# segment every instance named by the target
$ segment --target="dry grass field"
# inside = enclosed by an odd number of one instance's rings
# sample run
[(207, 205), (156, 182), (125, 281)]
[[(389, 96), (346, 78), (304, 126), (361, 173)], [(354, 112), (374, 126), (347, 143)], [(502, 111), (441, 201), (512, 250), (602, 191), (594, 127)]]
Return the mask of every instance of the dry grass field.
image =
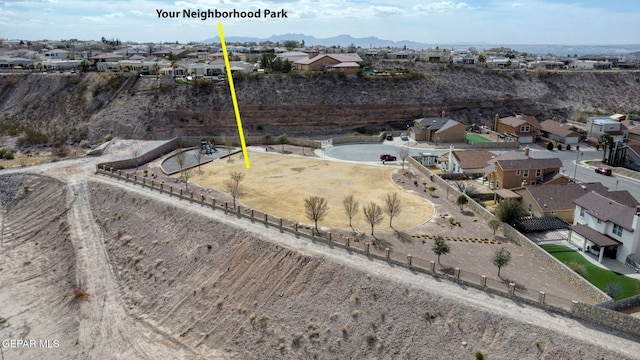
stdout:
[[(429, 220), (433, 216), (434, 208), (429, 202), (396, 186), (391, 179), (392, 167), (352, 164), (302, 157), (260, 153), (250, 153), (251, 168), (247, 170), (241, 156), (236, 155), (230, 160), (215, 161), (202, 166), (203, 175), (196, 174), (190, 181), (224, 192), (224, 182), (228, 179), (231, 172), (238, 171), (245, 173), (243, 182), (244, 195), (238, 200), (247, 206), (277, 216), (308, 224), (313, 222), (305, 217), (304, 199), (313, 196), (321, 196), (326, 198), (329, 206), (327, 216), (319, 222), (319, 226), (327, 226), (348, 228), (348, 218), (343, 211), (342, 198), (349, 194), (354, 194), (360, 205), (374, 201), (383, 207), (385, 195), (397, 192), (403, 208), (401, 213), (393, 219), (393, 228), (404, 229), (417, 226)], [(353, 227), (368, 232), (370, 228), (360, 211), (353, 219)], [(380, 230), (390, 229), (387, 215), (375, 229)]]

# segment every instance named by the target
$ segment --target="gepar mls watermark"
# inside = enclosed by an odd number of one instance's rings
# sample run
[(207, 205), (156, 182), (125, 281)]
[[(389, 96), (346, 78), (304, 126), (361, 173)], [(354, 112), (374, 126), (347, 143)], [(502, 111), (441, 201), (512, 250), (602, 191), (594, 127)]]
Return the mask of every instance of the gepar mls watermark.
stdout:
[(46, 348), (55, 349), (60, 347), (60, 341), (57, 339), (37, 339), (39, 340), (31, 339), (2, 339), (0, 344), (3, 349), (13, 349), (36, 348)]

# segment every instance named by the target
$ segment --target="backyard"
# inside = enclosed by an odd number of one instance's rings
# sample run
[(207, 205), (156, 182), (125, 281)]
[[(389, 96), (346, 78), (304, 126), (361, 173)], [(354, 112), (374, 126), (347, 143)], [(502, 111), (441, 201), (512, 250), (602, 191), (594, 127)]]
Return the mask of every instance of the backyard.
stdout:
[(550, 245), (541, 245), (541, 247), (563, 263), (578, 272), (590, 282), (603, 291), (613, 296), (612, 297), (617, 300), (630, 297), (636, 295), (640, 290), (640, 281), (612, 271), (602, 268), (591, 263), (576, 251), (565, 246), (549, 244)]
[(493, 141), (481, 135), (473, 133), (467, 133), (465, 138), (466, 138), (467, 141), (471, 143), (484, 142), (491, 142)]

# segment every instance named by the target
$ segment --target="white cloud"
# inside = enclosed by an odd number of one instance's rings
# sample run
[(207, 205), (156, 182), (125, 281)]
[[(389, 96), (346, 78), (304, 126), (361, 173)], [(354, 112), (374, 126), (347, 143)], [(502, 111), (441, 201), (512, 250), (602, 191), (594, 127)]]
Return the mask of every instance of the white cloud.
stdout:
[(412, 10), (421, 12), (432, 13), (450, 13), (457, 10), (471, 9), (471, 6), (463, 2), (442, 1), (440, 2), (436, 2), (424, 4), (418, 4), (413, 6)]

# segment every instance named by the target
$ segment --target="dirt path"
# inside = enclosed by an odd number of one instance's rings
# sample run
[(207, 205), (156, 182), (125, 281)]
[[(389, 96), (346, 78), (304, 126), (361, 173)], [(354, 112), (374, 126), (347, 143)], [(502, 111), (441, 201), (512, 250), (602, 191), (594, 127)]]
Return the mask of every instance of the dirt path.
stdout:
[(124, 305), (119, 299), (120, 290), (107, 254), (101, 228), (96, 222), (90, 206), (87, 186), (90, 181), (118, 186), (156, 201), (167, 204), (239, 227), (275, 244), (312, 256), (324, 258), (403, 285), (423, 289), (450, 299), (474, 306), (478, 310), (500, 315), (557, 332), (617, 352), (621, 352), (630, 358), (635, 358), (640, 352), (640, 343), (602, 331), (596, 326), (546, 312), (540, 309), (517, 304), (507, 299), (439, 280), (385, 264), (371, 261), (361, 256), (351, 255), (343, 250), (330, 248), (321, 244), (315, 244), (287, 233), (283, 234), (273, 228), (228, 215), (221, 211), (212, 211), (205, 207), (194, 206), (185, 201), (107, 177), (93, 174), (94, 164), (105, 159), (89, 158), (66, 163), (49, 164), (38, 168), (13, 170), (10, 172), (41, 172), (62, 179), (69, 187), (67, 202), (71, 209), (68, 214), (68, 219), (77, 260), (76, 275), (79, 282), (91, 295), (89, 302), (82, 302), (79, 341), (86, 358), (158, 359), (185, 358), (230, 358), (234, 357), (221, 351), (199, 347), (193, 348), (141, 319), (135, 319), (127, 315)]

